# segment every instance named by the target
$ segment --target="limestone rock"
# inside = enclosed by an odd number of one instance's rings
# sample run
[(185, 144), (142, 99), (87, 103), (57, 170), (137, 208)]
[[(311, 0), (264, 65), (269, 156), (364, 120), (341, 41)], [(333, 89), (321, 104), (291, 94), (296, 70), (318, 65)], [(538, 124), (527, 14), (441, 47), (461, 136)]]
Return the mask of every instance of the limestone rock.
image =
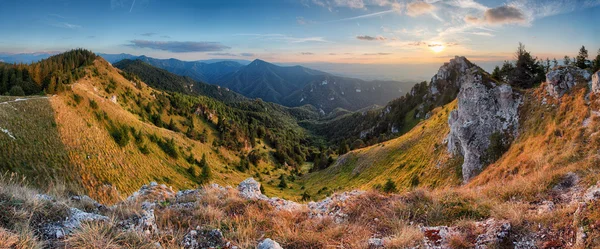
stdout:
[(257, 249), (283, 249), (280, 245), (280, 244), (274, 241), (269, 238), (267, 238), (258, 244)]
[(600, 93), (600, 71), (598, 71), (594, 73), (591, 78), (591, 89), (593, 93)]
[(383, 248), (384, 246), (384, 240), (380, 238), (371, 238), (368, 240), (368, 244), (369, 248)]
[(508, 140), (512, 137), (516, 137), (519, 123), (518, 108), (521, 102), (521, 97), (510, 86), (505, 84), (499, 85), (488, 79), (479, 71), (471, 69), (458, 80), (461, 86), (458, 96), (458, 107), (450, 113), (449, 119), (450, 131), (447, 139), (449, 152), (462, 155), (464, 159), (462, 167), (463, 178), (465, 182), (482, 171), (487, 154), (487, 150), (491, 144), (490, 137), (495, 133), (499, 133), (502, 139)]
[(263, 195), (260, 189), (261, 184), (252, 178), (248, 178), (240, 183), (237, 188), (240, 194), (243, 198), (250, 199), (269, 199), (264, 195)]
[(46, 225), (43, 230), (43, 233), (46, 238), (55, 239), (62, 239), (72, 233), (77, 229), (81, 227), (81, 222), (91, 222), (93, 221), (108, 222), (109, 218), (105, 216), (86, 212), (80, 210), (76, 208), (70, 208), (69, 212), (69, 216), (64, 221)]
[(579, 83), (587, 83), (590, 79), (590, 74), (585, 70), (576, 67), (568, 66), (562, 66), (554, 69), (546, 74), (546, 83), (547, 81), (546, 90), (549, 94), (555, 98), (559, 98), (570, 89)]
[[(511, 226), (508, 221), (500, 221), (492, 218), (485, 221), (479, 222), (475, 222), (476, 231), (482, 231), (477, 236), (474, 244), (474, 248), (481, 249), (492, 248), (496, 248), (505, 241), (509, 237)], [(421, 230), (424, 236), (423, 241), (426, 248), (434, 249), (451, 248), (450, 243), (452, 237), (461, 235), (461, 230), (457, 227), (438, 226), (436, 227), (422, 227)]]
[(194, 230), (190, 230), (184, 237), (181, 243), (180, 243), (182, 247), (187, 249), (206, 248), (236, 248), (224, 239), (222, 232), (218, 229), (206, 230), (202, 230), (199, 226)]

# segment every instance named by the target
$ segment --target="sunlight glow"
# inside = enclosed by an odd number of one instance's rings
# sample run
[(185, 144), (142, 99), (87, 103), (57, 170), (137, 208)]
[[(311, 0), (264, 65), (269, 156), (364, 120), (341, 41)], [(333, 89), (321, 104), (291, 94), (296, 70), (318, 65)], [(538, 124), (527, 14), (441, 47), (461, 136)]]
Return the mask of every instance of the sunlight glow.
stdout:
[(437, 44), (433, 46), (430, 46), (430, 48), (434, 53), (438, 53), (443, 51), (445, 48), (445, 46), (440, 44)]

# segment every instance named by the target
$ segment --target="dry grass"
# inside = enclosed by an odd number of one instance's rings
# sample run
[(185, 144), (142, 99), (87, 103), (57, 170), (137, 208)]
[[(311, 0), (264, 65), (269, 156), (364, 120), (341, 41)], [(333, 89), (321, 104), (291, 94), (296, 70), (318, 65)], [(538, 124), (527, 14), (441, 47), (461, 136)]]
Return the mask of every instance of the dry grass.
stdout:
[(130, 248), (156, 248), (153, 242), (143, 235), (133, 232), (120, 231), (109, 224), (102, 222), (91, 222), (82, 224), (81, 228), (68, 238), (65, 242), (65, 246), (69, 248), (96, 249), (100, 248), (107, 249)]

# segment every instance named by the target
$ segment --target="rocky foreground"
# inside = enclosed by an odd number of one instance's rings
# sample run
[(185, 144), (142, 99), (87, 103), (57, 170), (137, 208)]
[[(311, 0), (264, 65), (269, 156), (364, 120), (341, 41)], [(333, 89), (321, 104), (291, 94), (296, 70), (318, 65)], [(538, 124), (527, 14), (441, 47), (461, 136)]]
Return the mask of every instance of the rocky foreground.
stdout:
[[(535, 231), (516, 231), (510, 220), (489, 217), (469, 222), (452, 222), (455, 226), (425, 226), (434, 220), (431, 212), (421, 212), (427, 205), (436, 206), (436, 202), (427, 202), (427, 194), (419, 191), (402, 195), (382, 195), (374, 192), (354, 191), (335, 194), (321, 201), (302, 204), (274, 197), (270, 198), (260, 192), (260, 183), (251, 178), (245, 180), (235, 189), (214, 184), (198, 189), (174, 192), (172, 188), (154, 183), (146, 185), (125, 200), (112, 206), (105, 206), (86, 196), (72, 196), (67, 200), (43, 194), (32, 194), (33, 201), (57, 214), (59, 219), (39, 219), (35, 226), (44, 247), (73, 247), (98, 248), (101, 238), (117, 231), (122, 234), (115, 237), (114, 241), (119, 241), (120, 235), (129, 233), (134, 235), (136, 243), (130, 242), (105, 248), (243, 248), (254, 247), (262, 249), (273, 248), (320, 248), (324, 244), (310, 244), (310, 237), (316, 234), (305, 226), (306, 222), (317, 225), (316, 235), (319, 231), (344, 240), (344, 232), (365, 238), (344, 245), (351, 248), (455, 248), (464, 246), (476, 248), (539, 248), (550, 239), (559, 237), (572, 238), (568, 245), (574, 247), (584, 244), (586, 239), (585, 226), (580, 222), (589, 204), (593, 206), (600, 197), (600, 185), (594, 185), (586, 190), (578, 186), (579, 176), (570, 172), (553, 188), (554, 194), (559, 196), (556, 203), (550, 200), (532, 205), (528, 212), (534, 215), (548, 215), (569, 206), (576, 209), (572, 217), (573, 231), (554, 231), (550, 228), (541, 227)], [(259, 217), (250, 227), (255, 231), (234, 231), (242, 228), (226, 221), (233, 219), (242, 222), (246, 216)], [(270, 229), (299, 229), (296, 241), (288, 237), (283, 241), (275, 241), (267, 236), (283, 237), (290, 236)], [(401, 229), (408, 229), (394, 236), (390, 231), (399, 228), (397, 222), (407, 222)], [(16, 238), (5, 230), (0, 230), (0, 238)], [(358, 232), (352, 229), (357, 224), (371, 229)], [(211, 210), (218, 203), (229, 203), (221, 207), (226, 210)], [(261, 218), (265, 222), (274, 218), (276, 222), (266, 224), (261, 228)], [(97, 233), (98, 227), (107, 227), (106, 233)], [(453, 212), (458, 208), (454, 206), (441, 212)], [(256, 231), (271, 231), (263, 234), (250, 234)], [(405, 214), (402, 210), (402, 205), (409, 205)], [(281, 224), (277, 221), (290, 219), (289, 223)], [(329, 228), (334, 228), (339, 230), (330, 234)], [(1, 196), (5, 199), (8, 187)], [(247, 209), (254, 204), (258, 209)], [(6, 211), (0, 215), (7, 218)], [(188, 222), (197, 219), (198, 223)]]

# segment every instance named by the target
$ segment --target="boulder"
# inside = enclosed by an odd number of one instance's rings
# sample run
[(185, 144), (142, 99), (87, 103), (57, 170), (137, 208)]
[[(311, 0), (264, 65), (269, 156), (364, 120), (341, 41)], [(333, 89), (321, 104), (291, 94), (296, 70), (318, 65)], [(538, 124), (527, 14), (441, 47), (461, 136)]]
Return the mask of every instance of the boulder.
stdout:
[(370, 238), (368, 241), (368, 247), (371, 248), (383, 248), (384, 246), (384, 240), (380, 238)]
[(260, 189), (261, 184), (252, 178), (248, 178), (240, 183), (237, 188), (239, 192), (240, 196), (241, 196), (246, 199), (269, 199), (264, 195), (263, 195)]
[(46, 225), (43, 230), (44, 237), (51, 239), (62, 239), (71, 234), (77, 229), (81, 227), (81, 222), (91, 222), (95, 221), (104, 222), (108, 222), (109, 218), (105, 216), (86, 212), (80, 210), (76, 208), (70, 208), (69, 212), (69, 216), (63, 221)]
[(555, 98), (559, 98), (570, 89), (579, 83), (587, 83), (590, 79), (590, 74), (585, 70), (576, 67), (568, 66), (562, 66), (554, 69), (546, 74), (546, 83), (547, 81), (546, 89), (547, 93)]
[(257, 249), (283, 249), (280, 245), (280, 244), (274, 241), (269, 238), (266, 239), (262, 241), (258, 244)]
[(591, 78), (591, 89), (593, 93), (600, 93), (600, 71), (598, 71), (594, 73)]
[(222, 233), (219, 229), (205, 230), (201, 230), (201, 227), (196, 227), (196, 230), (190, 230), (184, 237), (180, 245), (184, 248), (188, 249), (205, 248), (237, 248), (230, 243), (225, 240)]
[(498, 133), (504, 144), (509, 143), (511, 138), (516, 137), (519, 123), (518, 108), (521, 102), (521, 97), (508, 84), (496, 84), (480, 71), (472, 68), (465, 74), (460, 76), (459, 82), (461, 86), (458, 96), (458, 107), (450, 113), (449, 118), (450, 132), (447, 138), (449, 152), (462, 155), (464, 159), (462, 167), (463, 181), (466, 182), (482, 170), (488, 156), (488, 148), (492, 143), (491, 139), (493, 134)]

